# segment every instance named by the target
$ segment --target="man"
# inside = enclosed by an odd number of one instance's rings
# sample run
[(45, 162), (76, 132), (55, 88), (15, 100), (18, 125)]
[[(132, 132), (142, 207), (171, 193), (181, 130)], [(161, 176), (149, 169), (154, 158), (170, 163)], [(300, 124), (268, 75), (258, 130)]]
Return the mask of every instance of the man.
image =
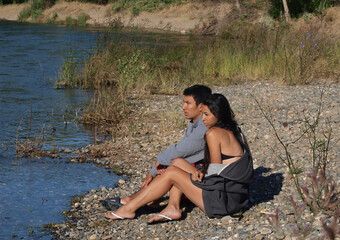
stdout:
[[(204, 136), (207, 129), (202, 120), (201, 106), (204, 99), (212, 93), (211, 89), (209, 87), (201, 85), (194, 85), (184, 90), (183, 95), (184, 95), (182, 108), (186, 119), (189, 119), (191, 123), (187, 128), (184, 136), (181, 141), (162, 152), (158, 155), (156, 163), (148, 175), (143, 182), (141, 187), (143, 188), (147, 187), (156, 176), (163, 173), (168, 165), (179, 163), (178, 167), (181, 167), (181, 161), (176, 160), (184, 160), (192, 164), (199, 166), (199, 162), (204, 159), (204, 153), (205, 141)], [(121, 199), (119, 197), (107, 199), (102, 201), (103, 205), (108, 208), (112, 208), (112, 205), (119, 206), (125, 204), (137, 195), (139, 192)], [(179, 206), (179, 204), (181, 193), (177, 192), (174, 198), (174, 205)]]

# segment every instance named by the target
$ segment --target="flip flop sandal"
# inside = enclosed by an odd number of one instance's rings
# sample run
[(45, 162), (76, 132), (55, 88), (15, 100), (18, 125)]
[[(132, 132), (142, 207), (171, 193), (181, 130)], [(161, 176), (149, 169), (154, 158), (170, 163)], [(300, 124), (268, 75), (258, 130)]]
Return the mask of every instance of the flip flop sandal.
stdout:
[(157, 214), (156, 216), (159, 216), (163, 218), (156, 220), (155, 220), (151, 222), (148, 222), (149, 225), (157, 224), (162, 223), (173, 221), (177, 221), (179, 219), (173, 219), (165, 215), (161, 214)]
[(116, 198), (107, 198), (103, 200), (100, 200), (100, 202), (103, 206), (104, 207), (108, 210), (110, 211), (114, 211), (118, 209), (120, 207), (124, 205), (121, 203), (120, 202), (120, 198), (118, 197), (114, 197)]
[(105, 218), (109, 220), (128, 220), (131, 218), (125, 218), (118, 215), (113, 212), (109, 213), (116, 217), (116, 219), (114, 219), (106, 217)]

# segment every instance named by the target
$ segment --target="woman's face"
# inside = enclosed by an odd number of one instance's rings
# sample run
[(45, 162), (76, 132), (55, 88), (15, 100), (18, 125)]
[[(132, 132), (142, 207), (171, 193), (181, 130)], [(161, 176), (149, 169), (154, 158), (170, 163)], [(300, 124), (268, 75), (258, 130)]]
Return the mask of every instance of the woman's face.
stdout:
[(213, 115), (210, 110), (206, 105), (202, 105), (202, 110), (203, 116), (202, 114), (202, 119), (206, 127), (210, 128), (216, 124), (218, 120), (218, 118)]

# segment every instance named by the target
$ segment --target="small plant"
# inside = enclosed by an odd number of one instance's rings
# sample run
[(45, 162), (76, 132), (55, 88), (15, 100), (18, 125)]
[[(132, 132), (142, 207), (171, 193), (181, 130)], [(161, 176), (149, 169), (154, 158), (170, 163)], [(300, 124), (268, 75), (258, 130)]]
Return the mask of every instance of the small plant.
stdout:
[(89, 16), (87, 14), (83, 13), (79, 15), (77, 19), (77, 25), (82, 27), (87, 26), (87, 23), (86, 22)]
[(25, 8), (20, 12), (18, 17), (18, 21), (25, 21), (31, 16), (31, 12), (30, 7), (27, 7)]
[(305, 201), (304, 202), (311, 210), (313, 213), (315, 215), (321, 211), (334, 211), (337, 206), (340, 202), (340, 199), (338, 199), (335, 191), (337, 184), (333, 181), (331, 177), (326, 178), (324, 170), (319, 170), (319, 172), (314, 168), (312, 173), (308, 175), (311, 181), (311, 190), (305, 185), (301, 186), (304, 196)]
[(133, 8), (132, 6), (130, 10), (132, 15), (132, 16), (136, 17), (137, 16), (140, 14), (140, 10), (135, 6), (133, 6)]
[(66, 25), (71, 26), (71, 25), (75, 25), (75, 21), (71, 16), (67, 16), (69, 17), (66, 17), (65, 21)]
[(77, 77), (77, 66), (73, 51), (71, 51), (69, 55), (65, 60), (59, 72), (59, 77), (56, 81), (56, 87), (68, 86), (71, 87), (79, 87), (79, 81)]
[(27, 226), (25, 227), (29, 234), (29, 235), (33, 235), (35, 233), (34, 228), (33, 226)]
[(27, 134), (25, 141), (19, 141), (18, 137), (19, 135), (19, 130), (21, 126), (22, 120), (22, 118), (17, 131), (17, 136), (15, 146), (16, 153), (17, 157), (31, 157), (40, 156), (42, 152), (42, 148), (44, 143), (44, 138), (45, 134), (44, 125), (43, 126), (39, 136), (34, 135), (36, 136), (31, 137), (32, 118), (32, 114), (30, 114), (29, 119), (29, 124)]
[[(323, 212), (328, 213), (329, 217), (333, 212), (333, 222), (328, 226), (325, 219), (320, 219), (325, 232), (320, 239), (324, 239), (326, 235), (329, 239), (334, 240), (336, 235), (340, 234), (339, 222), (337, 220), (339, 217), (339, 213), (338, 206), (340, 202), (336, 195), (336, 183), (331, 180), (331, 178), (326, 179), (322, 169), (318, 175), (315, 170), (310, 174), (308, 175), (311, 181), (311, 186), (312, 190), (311, 193), (307, 186), (302, 186), (303, 192), (305, 199), (304, 203), (300, 204), (297, 203), (291, 195), (290, 199), (293, 209), (294, 219), (294, 223), (291, 228), (294, 236), (300, 239), (305, 239), (312, 233), (313, 223), (316, 219), (317, 213)], [(278, 233), (283, 230), (279, 218), (279, 208), (276, 212), (267, 218), (269, 224), (275, 228)], [(302, 216), (307, 206), (312, 210), (314, 214), (312, 218), (306, 218)]]
[(58, 18), (58, 14), (56, 13), (54, 13), (52, 17), (53, 18), (48, 19), (47, 22), (47, 23), (52, 24), (54, 24), (55, 23), (57, 18)]
[(336, 239), (336, 236), (339, 235), (340, 235), (339, 216), (340, 216), (339, 210), (337, 207), (334, 212), (334, 216), (333, 221), (329, 224), (327, 224), (326, 220), (322, 219), (321, 218), (322, 225), (325, 231), (324, 235), (321, 238), (322, 240), (326, 238), (326, 237), (331, 240)]

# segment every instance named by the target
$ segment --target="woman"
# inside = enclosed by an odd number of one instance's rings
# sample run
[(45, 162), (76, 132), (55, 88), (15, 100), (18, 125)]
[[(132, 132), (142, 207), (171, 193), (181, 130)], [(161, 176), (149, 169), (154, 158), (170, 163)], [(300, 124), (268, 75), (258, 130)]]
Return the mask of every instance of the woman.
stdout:
[[(206, 143), (204, 164), (202, 169), (197, 171), (193, 169), (194, 167), (184, 161), (175, 163), (167, 168), (163, 174), (152, 182), (149, 186), (141, 191), (138, 196), (121, 207), (114, 212), (107, 213), (105, 217), (111, 219), (131, 219), (135, 217), (135, 211), (142, 206), (152, 201), (160, 198), (170, 190), (174, 193), (173, 196), (180, 196), (183, 192), (190, 201), (191, 201), (210, 217), (220, 217), (237, 212), (245, 206), (248, 202), (249, 184), (252, 180), (253, 168), (251, 155), (247, 143), (234, 118), (234, 114), (226, 98), (220, 94), (212, 94), (204, 103), (202, 107), (203, 116), (202, 119), (204, 123), (209, 129), (206, 134)], [(168, 220), (180, 219), (181, 215), (179, 211), (179, 206), (171, 206), (172, 199), (170, 198), (168, 206), (156, 218), (151, 218), (149, 223), (157, 222), (162, 218)]]

